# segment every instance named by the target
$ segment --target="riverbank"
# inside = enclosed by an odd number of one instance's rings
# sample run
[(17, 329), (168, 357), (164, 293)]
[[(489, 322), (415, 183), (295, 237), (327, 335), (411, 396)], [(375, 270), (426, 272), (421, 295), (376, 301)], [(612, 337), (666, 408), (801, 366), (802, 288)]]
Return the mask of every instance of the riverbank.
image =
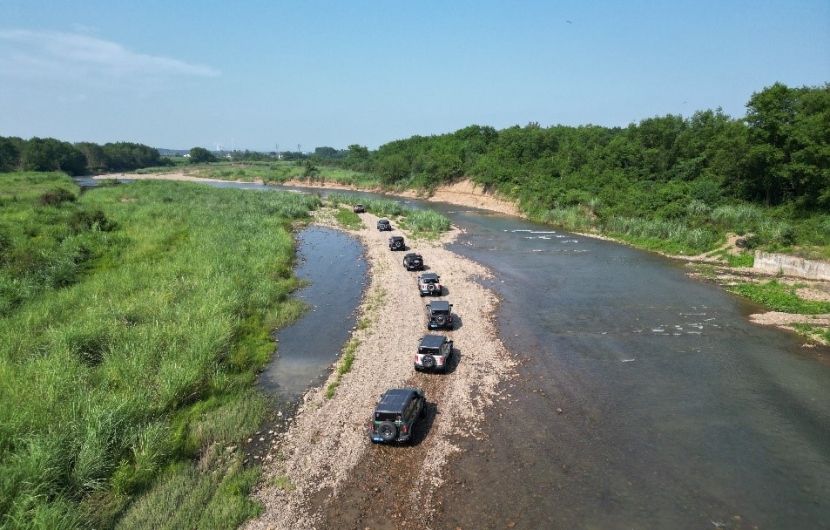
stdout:
[[(519, 217), (526, 218), (518, 209), (514, 202), (498, 197), (466, 179), (453, 185), (438, 187), (430, 197), (422, 197), (414, 190), (395, 192), (395, 195), (435, 202), (443, 202), (466, 207), (473, 207)], [(770, 280), (773, 275), (747, 267), (727, 267), (723, 258), (714, 257), (713, 251), (696, 256), (665, 255), (670, 258), (686, 262), (692, 269), (690, 276), (715, 282), (727, 289), (739, 281), (757, 283)], [(830, 314), (811, 316), (768, 311), (751, 315), (750, 320), (758, 324), (801, 333), (807, 341), (804, 346), (828, 343), (822, 336), (830, 329)], [(197, 177), (184, 171), (158, 174), (114, 174), (94, 177), (99, 180), (114, 178), (176, 180), (200, 182), (229, 182), (225, 180)], [(801, 292), (812, 299), (830, 300), (830, 282), (797, 279), (789, 280), (802, 286)], [(364, 189), (321, 181), (288, 180), (280, 185), (327, 189), (384, 193), (378, 189)], [(730, 237), (720, 250), (726, 253), (735, 252), (737, 237)], [(580, 235), (627, 244), (605, 236), (588, 232)], [(253, 183), (263, 184), (261, 180)]]
[[(249, 529), (299, 529), (377, 526), (375, 521), (390, 517), (398, 528), (423, 528), (434, 512), (433, 495), (445, 479), (446, 459), (459, 451), (453, 437), (481, 437), (480, 425), (488, 407), (505, 396), (502, 384), (513, 377), (515, 361), (498, 340), (494, 316), (499, 300), (484, 284), (495, 280), (485, 268), (447, 250), (444, 246), (458, 237), (455, 229), (437, 241), (411, 241), (406, 232), (396, 230), (391, 233), (406, 237), (408, 247), (423, 254), (428, 270), (439, 273), (450, 294), (446, 295), (460, 321), (455, 330), (442, 333), (453, 338), (458, 361), (448, 374), (415, 373), (411, 354), (426, 331), (424, 303), (415, 285), (417, 273), (406, 271), (401, 264), (403, 253), (390, 251), (386, 244), (390, 233), (374, 230), (377, 217), (363, 213), (363, 229), (346, 231), (363, 242), (372, 276), (351, 341), (355, 357), (348, 371), (339, 376), (335, 369), (326, 383), (306, 393), (290, 428), (274, 444), (265, 461), (265, 482), (256, 495), (265, 505), (265, 514), (245, 527)], [(412, 447), (375, 446), (367, 438), (367, 423), (381, 392), (394, 387), (422, 387), (430, 404), (427, 422)], [(335, 227), (331, 209), (317, 214), (316, 223)], [(365, 472), (370, 477), (360, 482), (361, 499), (355, 500), (354, 476)], [(338, 381), (333, 397), (327, 399), (326, 392), (333, 382)], [(372, 476), (383, 479), (384, 483), (370, 486)], [(401, 502), (382, 502), (385, 496)], [(420, 498), (417, 504), (402, 499)]]

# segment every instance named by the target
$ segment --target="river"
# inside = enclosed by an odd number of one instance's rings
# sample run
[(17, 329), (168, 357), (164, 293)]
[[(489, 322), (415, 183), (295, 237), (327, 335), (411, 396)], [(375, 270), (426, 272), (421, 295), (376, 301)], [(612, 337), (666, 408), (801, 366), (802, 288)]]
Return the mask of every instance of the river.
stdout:
[[(682, 263), (617, 244), (567, 233), (516, 218), (437, 203), (412, 201), (411, 205), (439, 210), (466, 232), (450, 248), (494, 270), (495, 280), (486, 283), (502, 297), (498, 317), (501, 340), (522, 361), (519, 380), (507, 389), (511, 397), (491, 410), (485, 443), (461, 438), (462, 454), (451, 463), (450, 480), (438, 495), (443, 509), (438, 518), (440, 528), (584, 528), (589, 529), (830, 528), (830, 351), (826, 348), (805, 349), (796, 335), (750, 324), (746, 316), (762, 309), (713, 285), (689, 278)], [(313, 330), (329, 326), (343, 331), (324, 348), (319, 365), (305, 366), (296, 380), (278, 383), (294, 393), (324, 372), (344, 341), (351, 323), (340, 312), (329, 322), (314, 321)], [(355, 243), (341, 240), (327, 247), (332, 255), (343, 254)], [(290, 348), (281, 342), (281, 355), (291, 357)]]

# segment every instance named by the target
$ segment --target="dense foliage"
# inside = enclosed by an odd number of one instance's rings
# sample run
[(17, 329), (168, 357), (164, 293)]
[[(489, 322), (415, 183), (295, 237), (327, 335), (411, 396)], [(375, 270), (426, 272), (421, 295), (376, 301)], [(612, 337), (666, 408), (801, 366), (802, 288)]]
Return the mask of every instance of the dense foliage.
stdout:
[(266, 403), (255, 391), (255, 373), (275, 349), (269, 332), (302, 313), (302, 305), (289, 295), (298, 283), (292, 274), (294, 251), (290, 225), (320, 203), (315, 197), (279, 192), (258, 193), (175, 182), (141, 181), (129, 185), (100, 187), (82, 194), (65, 174), (11, 173), (0, 179), (0, 428), (0, 528), (234, 528), (258, 509), (246, 495), (258, 478), (257, 468), (243, 469), (240, 453), (224, 450), (250, 436), (261, 423)]
[(690, 118), (673, 115), (648, 118), (627, 127), (563, 126), (541, 127), (537, 122), (498, 131), (491, 127), (473, 125), (450, 134), (393, 141), (372, 152), (353, 144), (343, 158), (322, 160), (352, 169), (374, 173), (382, 186), (429, 189), (465, 177), (514, 199), (532, 217), (576, 229), (588, 227), (657, 241), (672, 232), (679, 250), (696, 251), (709, 247), (728, 229), (776, 236), (757, 241), (786, 247), (796, 242), (819, 245), (830, 245), (830, 110), (830, 86), (793, 88), (777, 83), (751, 96), (744, 119), (733, 119), (718, 109), (695, 112)]
[(37, 137), (27, 140), (15, 137), (0, 137), (0, 173), (20, 170), (41, 172), (60, 171), (73, 175), (111, 171), (129, 171), (141, 168), (169, 165), (170, 161), (161, 157), (156, 149), (140, 144), (126, 142), (108, 143), (102, 146), (91, 142), (81, 142), (73, 144), (50, 138), (42, 139)]

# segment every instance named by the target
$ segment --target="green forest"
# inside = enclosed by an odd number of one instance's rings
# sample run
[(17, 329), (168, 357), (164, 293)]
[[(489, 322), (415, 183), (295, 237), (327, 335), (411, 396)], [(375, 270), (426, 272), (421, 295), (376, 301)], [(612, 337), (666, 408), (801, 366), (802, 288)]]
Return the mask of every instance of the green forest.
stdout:
[(537, 122), (500, 130), (475, 124), (449, 134), (392, 141), (375, 151), (353, 144), (345, 152), (319, 147), (308, 163), (335, 166), (373, 175), (383, 188), (417, 188), (425, 191), (466, 177), (519, 203), (520, 209), (534, 219), (576, 230), (594, 229), (641, 246), (680, 254), (709, 250), (729, 231), (748, 235), (748, 246), (787, 251), (797, 244), (808, 254), (826, 258), (830, 239), (830, 86), (791, 88), (778, 83), (751, 95), (745, 117), (734, 119), (718, 109), (698, 111), (690, 117), (671, 115), (644, 119), (627, 127), (561, 126), (542, 127)]

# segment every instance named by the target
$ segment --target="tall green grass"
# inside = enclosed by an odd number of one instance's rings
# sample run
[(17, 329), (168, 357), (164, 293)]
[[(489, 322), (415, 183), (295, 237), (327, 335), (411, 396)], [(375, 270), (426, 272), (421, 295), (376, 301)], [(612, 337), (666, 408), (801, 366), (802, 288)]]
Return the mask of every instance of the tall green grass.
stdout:
[(409, 229), (414, 236), (424, 235), (428, 237), (442, 233), (450, 230), (451, 226), (451, 221), (447, 217), (430, 210), (419, 210), (411, 209), (401, 221), (404, 228)]
[[(5, 277), (25, 284), (30, 275), (55, 278), (60, 265), (83, 243), (86, 257), (64, 283), (53, 281), (51, 291), (31, 284), (0, 317), (0, 498), (0, 528), (112, 528), (120, 521), (127, 527), (141, 526), (138, 521), (157, 521), (147, 527), (194, 526), (202, 528), (233, 528), (257, 510), (245, 497), (257, 471), (244, 470), (234, 455), (216, 456), (219, 448), (240, 442), (260, 425), (265, 409), (262, 397), (254, 391), (256, 373), (274, 349), (269, 330), (294, 320), (305, 309), (289, 296), (298, 283), (292, 274), (294, 249), (290, 226), (318, 204), (318, 199), (297, 194), (221, 189), (186, 183), (147, 181), (98, 189), (40, 212), (30, 199), (55, 186), (68, 186), (62, 177), (25, 176), (0, 183), (3, 204), (19, 203), (20, 207), (0, 209), (0, 225), (25, 225), (7, 238), (6, 248), (18, 254), (45, 246), (52, 250), (37, 267), (21, 269), (6, 260), (0, 269)], [(102, 213), (111, 227), (63, 233), (51, 240), (44, 235), (73, 210)]]

